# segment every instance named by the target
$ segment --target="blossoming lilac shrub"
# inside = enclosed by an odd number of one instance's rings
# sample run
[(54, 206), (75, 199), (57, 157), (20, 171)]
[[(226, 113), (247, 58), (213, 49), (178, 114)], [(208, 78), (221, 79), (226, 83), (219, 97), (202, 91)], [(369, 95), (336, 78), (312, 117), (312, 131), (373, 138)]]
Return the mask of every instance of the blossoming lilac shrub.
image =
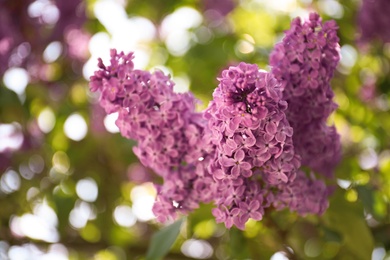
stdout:
[[(242, 63), (223, 72), (208, 108), (202, 113), (194, 113), (196, 100), (190, 93), (178, 94), (173, 92), (173, 82), (161, 72), (151, 73), (134, 69), (132, 52), (128, 55), (111, 50), (111, 66), (106, 66), (99, 60), (99, 70), (91, 77), (90, 90), (101, 92), (100, 103), (108, 113), (118, 112), (119, 116), (116, 122), (123, 136), (138, 141), (138, 145), (133, 148), (140, 161), (163, 178), (163, 184), (158, 187), (158, 195), (153, 210), (160, 222), (175, 218), (177, 212), (188, 213), (198, 207), (199, 203), (214, 201), (215, 207), (212, 212), (218, 222), (224, 222), (227, 228), (235, 226), (243, 230), (248, 219), (261, 220), (267, 207), (279, 209), (288, 208), (302, 215), (310, 213), (322, 214), (328, 206), (328, 197), (332, 190), (322, 179), (316, 179), (315, 171), (332, 178), (334, 167), (340, 156), (340, 141), (335, 128), (326, 125), (327, 118), (336, 107), (332, 100), (333, 94), (329, 82), (339, 59), (336, 26), (332, 21), (322, 24), (318, 14), (312, 14), (309, 21), (302, 24), (299, 19), (295, 19), (283, 42), (277, 45), (271, 55), (272, 73), (260, 71), (257, 65)], [(300, 168), (301, 158), (304, 166), (309, 168), (309, 173)]]
[(198, 207), (200, 202), (209, 202), (213, 200), (215, 195), (215, 182), (206, 168), (212, 158), (214, 147), (210, 144), (208, 135), (205, 131), (206, 122), (199, 113), (194, 113), (196, 100), (190, 93), (178, 94), (173, 92), (174, 83), (168, 77), (159, 71), (152, 73), (140, 70), (134, 70), (133, 61), (133, 53), (125, 54), (111, 50), (111, 64), (107, 66), (99, 59), (99, 70), (91, 77), (90, 86), (91, 91), (101, 93), (99, 102), (105, 109), (107, 113), (118, 112), (119, 116), (116, 123), (124, 137), (138, 141), (138, 145), (133, 148), (134, 152), (145, 166), (149, 167), (162, 177), (164, 181), (162, 186), (158, 186), (158, 197), (153, 210), (158, 219), (163, 222), (170, 218), (174, 218), (177, 210), (186, 213)]
[(294, 130), (293, 140), (296, 151), (302, 158), (302, 165), (307, 166), (312, 170), (322, 174), (327, 177), (332, 177), (334, 169), (340, 158), (340, 139), (334, 127), (326, 126), (327, 119), (337, 106), (332, 99), (334, 95), (330, 85), (331, 79), (340, 58), (337, 31), (337, 24), (333, 21), (322, 22), (318, 14), (312, 13), (307, 21), (302, 23), (299, 17), (291, 22), (291, 28), (286, 32), (282, 42), (276, 45), (270, 56), (270, 64), (272, 68), (272, 73), (282, 85), (283, 97), (288, 103), (288, 108), (286, 112), (287, 118)]

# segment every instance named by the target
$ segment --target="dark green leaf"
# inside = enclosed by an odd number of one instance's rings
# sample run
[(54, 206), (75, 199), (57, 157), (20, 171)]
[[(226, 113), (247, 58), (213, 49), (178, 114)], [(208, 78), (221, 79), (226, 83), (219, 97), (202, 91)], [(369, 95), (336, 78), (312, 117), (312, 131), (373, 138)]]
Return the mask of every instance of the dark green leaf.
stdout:
[(336, 233), (340, 234), (342, 237), (343, 246), (344, 246), (343, 250), (348, 252), (349, 255), (354, 256), (354, 259), (370, 259), (374, 246), (374, 242), (373, 237), (364, 217), (363, 207), (362, 207), (361, 203), (356, 202), (352, 203), (345, 200), (343, 191), (338, 191), (331, 201), (330, 207), (324, 217), (327, 226)]
[(229, 244), (230, 254), (233, 259), (246, 259), (250, 258), (248, 247), (247, 239), (244, 236), (242, 231), (235, 228), (232, 228), (229, 232), (230, 237)]
[(325, 236), (326, 241), (330, 241), (339, 243), (343, 240), (342, 239), (341, 235), (337, 232), (325, 226), (322, 227), (324, 234), (324, 238)]
[(180, 229), (181, 226), (184, 221), (184, 218), (183, 218), (168, 226), (160, 230), (156, 233), (153, 236), (146, 256), (146, 260), (153, 260), (162, 259), (169, 251), (172, 246), (176, 240), (177, 236), (179, 235)]
[(373, 207), (374, 201), (373, 194), (373, 190), (371, 187), (365, 186), (358, 186), (354, 188), (357, 190), (359, 197), (362, 202), (365, 209), (368, 213), (373, 213)]

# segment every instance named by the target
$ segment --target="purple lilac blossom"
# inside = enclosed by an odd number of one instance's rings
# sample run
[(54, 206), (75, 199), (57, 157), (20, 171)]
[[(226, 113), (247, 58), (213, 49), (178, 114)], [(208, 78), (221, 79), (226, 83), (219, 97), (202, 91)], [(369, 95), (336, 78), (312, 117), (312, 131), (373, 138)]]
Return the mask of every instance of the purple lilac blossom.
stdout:
[(279, 185), (278, 191), (275, 195), (273, 203), (276, 209), (288, 208), (292, 211), (296, 211), (299, 215), (316, 214), (323, 214), (329, 205), (328, 197), (333, 192), (333, 187), (327, 186), (323, 180), (317, 178), (312, 174), (308, 177), (304, 171), (298, 170), (294, 181), (288, 184)]
[[(312, 14), (309, 21), (302, 24), (299, 19), (295, 19), (283, 42), (277, 45), (271, 55), (272, 74), (260, 71), (257, 65), (241, 63), (222, 72), (219, 84), (207, 109), (203, 114), (194, 112), (196, 100), (189, 94), (177, 94), (173, 92), (173, 82), (161, 72), (151, 73), (133, 69), (133, 54), (111, 52), (111, 65), (106, 67), (100, 58), (98, 65), (100, 69), (91, 77), (90, 90), (101, 92), (100, 104), (108, 113), (119, 112), (119, 117), (116, 123), (124, 137), (139, 141), (134, 151), (144, 165), (150, 167), (164, 179), (163, 185), (157, 186), (158, 196), (153, 210), (160, 222), (175, 218), (177, 212), (188, 213), (198, 207), (199, 203), (214, 201), (216, 207), (212, 211), (218, 223), (223, 222), (228, 229), (234, 226), (243, 230), (248, 219), (261, 220), (267, 207), (279, 209), (288, 208), (302, 215), (311, 214), (322, 214), (328, 206), (328, 197), (334, 187), (328, 187), (323, 179), (317, 179), (316, 172), (332, 178), (334, 168), (340, 157), (340, 138), (334, 126), (328, 126), (325, 121), (336, 108), (329, 82), (339, 59), (336, 24), (332, 22), (322, 23), (318, 15)], [(301, 161), (312, 172), (308, 173), (300, 169)]]
[(116, 124), (119, 128), (122, 135), (127, 138), (136, 140), (139, 144), (133, 148), (134, 152), (143, 164), (152, 169), (163, 178), (163, 185), (157, 187), (158, 195), (153, 210), (159, 221), (164, 222), (169, 219), (175, 218), (176, 212), (187, 213), (197, 208), (200, 202), (208, 203), (214, 199), (216, 190), (216, 183), (206, 168), (215, 152), (209, 140), (209, 134), (206, 130), (207, 123), (200, 113), (195, 112), (196, 99), (190, 93), (178, 94), (173, 91), (174, 84), (169, 77), (158, 71), (151, 73), (140, 70), (135, 70), (133, 64), (133, 53), (126, 54), (111, 50), (111, 64), (107, 66), (99, 59), (99, 70), (91, 77), (90, 86), (91, 91), (101, 93), (99, 103), (108, 113), (118, 112), (119, 114)]
[(205, 117), (209, 122), (209, 126), (212, 133), (212, 141), (217, 147), (213, 162), (210, 166), (210, 171), (218, 184), (218, 196), (216, 200), (216, 208), (212, 210), (217, 222), (224, 222), (227, 228), (235, 226), (243, 230), (249, 218), (260, 220), (264, 213), (264, 208), (270, 206), (273, 197), (269, 194), (272, 187), (276, 187), (283, 183), (290, 183), (294, 180), (297, 169), (300, 165), (300, 158), (294, 152), (294, 147), (292, 141), (293, 130), (290, 126), (285, 115), (287, 104), (281, 97), (281, 91), (280, 86), (270, 73), (260, 71), (257, 65), (241, 63), (239, 65), (223, 71), (219, 86), (213, 93), (213, 99), (205, 113)]
[(309, 19), (302, 23), (299, 17), (291, 22), (291, 28), (287, 31), (282, 41), (276, 45), (270, 56), (270, 64), (272, 68), (272, 73), (282, 85), (283, 97), (288, 103), (287, 118), (294, 131), (293, 139), (295, 149), (302, 159), (302, 165), (307, 166), (312, 170), (325, 176), (331, 178), (341, 155), (340, 138), (333, 126), (327, 126), (326, 122), (329, 116), (337, 107), (333, 100), (334, 93), (331, 88), (330, 83), (334, 72), (340, 58), (337, 31), (337, 24), (333, 21), (322, 22), (320, 16), (315, 13), (311, 13)]
[(390, 17), (388, 14), (390, 11), (390, 1), (386, 0), (363, 0), (358, 13), (358, 19), (357, 23), (360, 30), (360, 36), (359, 41), (362, 43), (367, 43), (373, 40), (379, 40), (383, 42), (390, 42), (390, 33), (388, 29), (390, 22)]

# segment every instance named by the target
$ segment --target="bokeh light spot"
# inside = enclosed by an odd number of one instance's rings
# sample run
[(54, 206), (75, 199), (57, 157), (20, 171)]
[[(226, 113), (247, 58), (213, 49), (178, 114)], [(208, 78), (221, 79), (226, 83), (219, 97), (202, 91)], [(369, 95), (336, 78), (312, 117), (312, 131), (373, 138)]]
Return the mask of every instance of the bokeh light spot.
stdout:
[(13, 67), (14, 68), (9, 68), (4, 74), (3, 80), (6, 87), (13, 91), (20, 96), (24, 94), (26, 88), (29, 81), (29, 77), (27, 72), (25, 69), (21, 68)]
[(183, 55), (189, 50), (190, 46), (190, 42), (192, 34), (190, 32), (183, 30), (177, 30), (179, 31), (172, 32), (166, 37), (166, 41), (165, 41), (167, 48), (172, 55), (177, 56), (181, 56)]
[(352, 182), (348, 180), (338, 179), (337, 178), (337, 183), (339, 186), (340, 187), (343, 189), (348, 189), (351, 185)]
[(207, 241), (203, 240), (189, 239), (184, 242), (181, 248), (181, 250), (186, 256), (198, 259), (204, 259), (209, 258), (213, 255), (213, 250), (211, 246)]
[(113, 214), (114, 219), (118, 225), (125, 227), (130, 227), (134, 225), (136, 223), (137, 219), (133, 212), (131, 207), (126, 205), (120, 205), (116, 207)]
[(182, 75), (173, 77), (173, 80), (175, 83), (174, 87), (174, 91), (177, 93), (184, 93), (189, 91), (190, 85), (190, 80), (187, 75), (183, 74)]
[(345, 67), (348, 68), (352, 68), (355, 64), (357, 60), (358, 56), (356, 49), (350, 45), (346, 44), (342, 46), (340, 50), (341, 56), (340, 64)]
[(347, 201), (352, 202), (356, 202), (358, 198), (358, 194), (356, 190), (354, 189), (349, 189), (345, 194), (345, 199), (346, 197)]
[(386, 257), (385, 259), (386, 254), (386, 250), (382, 247), (377, 247), (373, 250), (372, 255), (372, 260), (378, 260), (387, 259)]
[(7, 252), (9, 248), (9, 244), (8, 243), (4, 241), (0, 241), (0, 259), (7, 259)]
[(373, 168), (378, 165), (378, 156), (374, 149), (372, 149), (370, 148), (365, 150), (360, 154), (359, 159), (359, 164), (361, 168), (361, 169), (366, 170)]
[(40, 194), (40, 190), (39, 189), (35, 187), (30, 187), (32, 188), (29, 188), (26, 194), (26, 199), (29, 201), (33, 199), (38, 195)]
[(55, 24), (58, 20), (60, 16), (60, 12), (56, 5), (54, 5), (51, 1), (47, 0), (37, 0), (30, 4), (28, 8), (28, 13), (30, 17), (35, 18), (41, 18), (44, 23), (48, 24)]
[(48, 133), (54, 128), (56, 120), (54, 113), (51, 108), (47, 107), (40, 112), (40, 113), (37, 120), (38, 124), (38, 126), (42, 132), (47, 133)]
[(80, 141), (86, 136), (88, 129), (87, 125), (83, 117), (79, 114), (76, 113), (71, 115), (66, 119), (64, 126), (64, 131), (66, 136), (71, 139), (75, 141)]
[(65, 174), (66, 173), (67, 173), (70, 167), (70, 162), (69, 158), (65, 152), (61, 151), (57, 151), (53, 156), (52, 161), (53, 167), (57, 172)]
[(43, 60), (47, 63), (51, 63), (57, 60), (60, 56), (63, 50), (62, 44), (60, 42), (56, 41), (55, 42), (51, 42), (46, 48), (43, 53)]
[(19, 175), (16, 171), (12, 170), (8, 170), (1, 176), (0, 185), (0, 189), (5, 193), (11, 193), (18, 190), (19, 189), (21, 184), (21, 180)]
[(98, 193), (98, 187), (96, 181), (91, 178), (86, 178), (78, 181), (76, 185), (76, 192), (77, 194), (80, 198), (81, 199), (88, 202), (93, 202), (97, 199)]
[(202, 24), (203, 19), (200, 13), (196, 10), (192, 8), (188, 7), (177, 8), (173, 13), (166, 16), (161, 24), (161, 28), (160, 32), (162, 37), (165, 41), (168, 51), (173, 55), (177, 56), (181, 56), (185, 54), (189, 49), (192, 38), (196, 39), (196, 36), (189, 32), (189, 29), (198, 27)]
[(29, 160), (29, 164), (28, 164), (31, 171), (35, 173), (41, 173), (43, 171), (45, 164), (43, 158), (39, 155), (32, 155)]
[(9, 259), (15, 260), (18, 259), (28, 259), (29, 255), (30, 257), (30, 252), (26, 249), (20, 246), (12, 246), (9, 248), (8, 255)]
[(107, 131), (111, 133), (117, 133), (119, 132), (119, 128), (116, 126), (115, 121), (117, 120), (118, 116), (118, 112), (114, 112), (116, 113), (108, 114), (104, 119), (104, 125)]
[(270, 260), (289, 260), (288, 257), (286, 257), (285, 253), (281, 252), (277, 252), (271, 256)]
[(73, 228), (77, 229), (81, 229), (82, 228), (87, 224), (88, 220), (95, 219), (96, 217), (96, 209), (90, 204), (84, 201), (82, 201), (78, 200), (75, 205), (75, 206), (71, 211), (69, 215), (69, 222)]
[(10, 124), (0, 124), (0, 152), (8, 151), (12, 151), (16, 150), (20, 148), (23, 142), (24, 138), (22, 133), (20, 124), (16, 122), (14, 122)]
[(21, 163), (19, 166), (19, 172), (21, 176), (25, 179), (30, 180), (34, 177), (35, 174), (34, 173), (29, 167), (27, 163)]
[(29, 213), (25, 214), (20, 217), (13, 217), (10, 222), (11, 230), (16, 234), (20, 236), (25, 236), (34, 239), (45, 241), (51, 243), (58, 242), (59, 238), (58, 232), (56, 228), (58, 221), (57, 216), (53, 209), (45, 201), (41, 203), (36, 204), (33, 210), (33, 214)]
[(254, 51), (254, 47), (253, 44), (245, 40), (242, 40), (238, 41), (238, 42), (236, 47), (238, 51), (244, 54), (248, 54), (253, 52)]
[(295, 0), (281, 0), (275, 1), (259, 0), (255, 0), (255, 2), (260, 3), (273, 10), (283, 12), (290, 12), (296, 9), (297, 7), (297, 1)]
[(155, 218), (155, 217), (152, 211), (152, 208), (154, 204), (156, 195), (156, 191), (152, 183), (144, 183), (144, 184), (136, 186), (132, 189), (130, 196), (133, 203), (133, 207), (132, 209), (134, 214), (137, 218), (138, 220), (143, 221), (147, 221)]
[(330, 16), (330, 17), (339, 19), (343, 17), (344, 13), (344, 11), (343, 7), (338, 1), (334, 0), (329, 0), (325, 1), (319, 1), (318, 4), (320, 9), (325, 13)]

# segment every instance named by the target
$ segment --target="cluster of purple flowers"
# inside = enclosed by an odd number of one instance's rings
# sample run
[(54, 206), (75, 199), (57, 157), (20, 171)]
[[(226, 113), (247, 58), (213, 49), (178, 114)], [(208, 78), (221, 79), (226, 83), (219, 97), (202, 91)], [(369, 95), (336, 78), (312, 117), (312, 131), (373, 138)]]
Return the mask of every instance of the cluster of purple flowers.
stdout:
[(213, 99), (205, 113), (212, 135), (212, 142), (217, 146), (217, 152), (214, 161), (210, 167), (210, 171), (218, 182), (219, 193), (221, 197), (216, 200), (217, 207), (213, 212), (219, 222), (224, 222), (229, 229), (233, 223), (239, 228), (243, 228), (249, 217), (257, 220), (261, 219), (264, 212), (263, 207), (269, 206), (269, 198), (265, 196), (263, 186), (272, 186), (293, 181), (295, 177), (295, 173), (300, 163), (299, 157), (295, 155), (292, 140), (293, 130), (290, 126), (284, 113), (287, 108), (287, 103), (281, 99), (281, 91), (277, 82), (269, 73), (260, 71), (257, 65), (241, 63), (236, 67), (231, 67), (227, 70), (223, 71), (219, 86), (214, 92)]
[[(318, 14), (311, 14), (309, 21), (302, 24), (299, 19), (295, 19), (282, 42), (276, 46), (271, 55), (272, 74), (258, 69), (257, 65), (242, 63), (223, 71), (209, 107), (202, 113), (195, 113), (195, 99), (190, 93), (178, 94), (173, 91), (173, 82), (160, 71), (152, 73), (133, 69), (133, 54), (118, 53), (112, 49), (110, 66), (106, 66), (99, 60), (99, 69), (91, 78), (90, 89), (101, 93), (99, 103), (108, 113), (119, 112), (116, 123), (124, 137), (135, 140), (139, 143), (133, 150), (143, 164), (152, 169), (163, 178), (164, 183), (158, 187), (158, 195), (153, 211), (160, 222), (175, 217), (176, 212), (188, 213), (198, 207), (199, 203), (214, 201), (215, 207), (212, 212), (218, 222), (224, 222), (227, 228), (236, 227), (243, 229), (249, 218), (256, 220), (262, 219), (266, 207), (273, 207), (277, 209), (288, 208), (300, 214), (322, 214), (328, 206), (328, 197), (332, 190), (316, 173), (332, 178), (334, 168), (340, 157), (340, 140), (335, 128), (326, 125), (327, 118), (336, 107), (332, 100), (333, 94), (329, 83), (339, 59), (337, 29), (334, 22), (322, 23)], [(302, 165), (308, 168), (308, 172), (298, 168)]]
[(200, 113), (194, 113), (196, 101), (190, 93), (178, 94), (173, 91), (174, 83), (160, 71), (152, 73), (134, 69), (132, 60), (133, 54), (116, 53), (116, 50), (111, 50), (111, 64), (106, 66), (99, 60), (99, 69), (91, 78), (90, 87), (93, 92), (97, 91), (101, 92), (100, 103), (108, 113), (118, 112), (118, 118), (116, 123), (124, 137), (138, 141), (138, 145), (132, 149), (143, 164), (149, 167), (162, 177), (164, 181), (163, 185), (158, 187), (158, 197), (154, 209), (155, 215), (162, 221), (175, 216), (177, 210), (186, 213), (198, 207), (199, 202), (211, 202), (214, 198), (216, 189), (212, 177), (206, 168), (212, 158), (214, 148), (209, 141), (209, 136), (205, 130), (207, 123)]
[(390, 2), (386, 0), (363, 0), (360, 7), (358, 14), (358, 25), (360, 29), (360, 36), (359, 40), (363, 43), (369, 42), (373, 40), (379, 40), (383, 42), (390, 42), (390, 33), (388, 29), (388, 25), (390, 24), (390, 17), (388, 14), (388, 10), (390, 13)]
[(340, 139), (334, 127), (327, 126), (326, 122), (330, 114), (335, 110), (337, 106), (332, 99), (334, 95), (330, 85), (333, 74), (340, 58), (337, 31), (337, 25), (334, 21), (322, 22), (318, 14), (312, 13), (307, 21), (303, 22), (298, 18), (293, 20), (290, 28), (281, 42), (276, 45), (270, 56), (270, 64), (272, 68), (272, 73), (282, 85), (283, 91), (283, 97), (288, 103), (287, 118), (294, 130), (293, 140), (295, 149), (302, 159), (302, 165), (307, 166), (313, 170), (328, 177), (332, 177), (333, 171), (340, 158)]
[(292, 211), (296, 211), (299, 215), (314, 214), (322, 214), (327, 209), (329, 204), (328, 197), (333, 191), (334, 187), (326, 185), (324, 181), (316, 178), (316, 177), (312, 172), (309, 177), (303, 170), (297, 170), (296, 177), (292, 182), (278, 186), (278, 191), (274, 193), (273, 202), (273, 206), (277, 209), (283, 209), (287, 207)]

